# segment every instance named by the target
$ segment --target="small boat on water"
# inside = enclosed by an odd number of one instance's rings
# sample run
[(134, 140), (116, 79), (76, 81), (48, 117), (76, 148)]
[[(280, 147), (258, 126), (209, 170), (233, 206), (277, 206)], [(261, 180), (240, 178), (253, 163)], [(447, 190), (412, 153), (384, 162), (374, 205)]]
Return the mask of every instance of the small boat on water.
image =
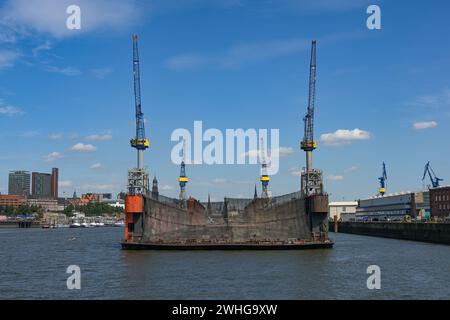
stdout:
[(80, 228), (81, 226), (79, 223), (75, 222), (69, 225), (71, 226), (68, 227), (73, 228)]
[(83, 224), (82, 222), (80, 226), (83, 228), (87, 228), (90, 227), (90, 224), (89, 224), (85, 222), (83, 222)]
[(45, 229), (49, 229), (50, 228), (50, 224), (42, 224), (42, 228)]
[(114, 223), (114, 227), (124, 227), (125, 225), (123, 220), (119, 220), (121, 221), (116, 221), (118, 222)]

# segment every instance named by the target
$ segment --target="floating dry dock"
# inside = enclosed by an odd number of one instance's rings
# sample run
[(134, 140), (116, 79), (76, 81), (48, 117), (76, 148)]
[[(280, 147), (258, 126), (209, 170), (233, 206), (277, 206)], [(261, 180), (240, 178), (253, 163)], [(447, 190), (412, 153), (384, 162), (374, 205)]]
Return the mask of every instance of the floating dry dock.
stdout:
[(122, 243), (122, 249), (152, 250), (279, 250), (331, 248), (334, 244), (328, 237), (328, 220), (327, 215), (328, 195), (315, 195), (304, 198), (299, 192), (272, 198), (234, 199), (227, 198), (222, 202), (212, 202), (202, 203), (192, 197), (185, 201), (153, 194), (149, 196), (126, 196), (126, 218), (125, 239)]

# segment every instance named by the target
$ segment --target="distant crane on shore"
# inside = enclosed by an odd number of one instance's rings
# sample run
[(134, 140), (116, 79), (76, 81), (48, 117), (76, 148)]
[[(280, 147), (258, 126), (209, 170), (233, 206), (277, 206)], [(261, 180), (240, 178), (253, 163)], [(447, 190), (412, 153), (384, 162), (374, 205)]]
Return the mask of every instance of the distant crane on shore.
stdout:
[(386, 192), (386, 185), (387, 175), (385, 162), (383, 162), (382, 165), (382, 176), (378, 178), (380, 184), (380, 188), (378, 190), (380, 195), (383, 196)]
[[(269, 186), (270, 177), (268, 174), (266, 157), (265, 154), (264, 141), (262, 137), (260, 140), (260, 151), (261, 171), (261, 175), (260, 180), (262, 184), (262, 192), (261, 197), (263, 198), (267, 198), (269, 197), (268, 184)], [(256, 194), (256, 189), (255, 192)]]
[(180, 175), (178, 179), (180, 188), (180, 194), (179, 198), (182, 202), (186, 200), (186, 184), (187, 184), (189, 180), (187, 176), (186, 175), (185, 167), (186, 151), (186, 141), (183, 141), (182, 160), (180, 168)]
[(427, 174), (428, 174), (432, 184), (432, 187), (435, 188), (439, 187), (440, 183), (440, 181), (443, 181), (443, 179), (437, 177), (432, 168), (431, 167), (429, 160), (425, 166), (422, 180), (423, 182), (425, 178)]
[(148, 173), (144, 167), (144, 152), (149, 146), (149, 141), (146, 137), (145, 132), (144, 119), (144, 115), (142, 111), (140, 87), (140, 69), (139, 64), (138, 41), (138, 37), (136, 34), (132, 36), (133, 42), (133, 69), (134, 83), (135, 105), (136, 134), (134, 138), (130, 139), (131, 146), (137, 150), (137, 167), (129, 170), (128, 181), (128, 187), (129, 193), (133, 195), (146, 194), (148, 193), (149, 187)]

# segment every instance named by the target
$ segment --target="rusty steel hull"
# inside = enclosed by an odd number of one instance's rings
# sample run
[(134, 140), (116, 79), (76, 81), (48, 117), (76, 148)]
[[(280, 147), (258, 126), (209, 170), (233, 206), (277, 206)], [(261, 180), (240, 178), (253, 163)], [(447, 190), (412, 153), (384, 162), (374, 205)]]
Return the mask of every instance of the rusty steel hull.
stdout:
[(321, 242), (317, 242), (290, 244), (272, 244), (264, 243), (266, 244), (256, 243), (233, 243), (199, 244), (193, 244), (157, 243), (144, 243), (122, 242), (121, 244), (123, 249), (128, 250), (296, 250), (319, 249), (328, 249), (332, 248), (334, 243), (331, 241), (325, 241)]
[(122, 243), (122, 249), (175, 250), (287, 250), (330, 248), (334, 245), (328, 238), (328, 196), (324, 195), (305, 198), (300, 197), (297, 193), (272, 198), (258, 198), (245, 200), (235, 199), (226, 199), (220, 203), (202, 203), (192, 198), (183, 203), (176, 202), (173, 198), (142, 196), (142, 206), (134, 205), (140, 201), (126, 207), (127, 223), (125, 234), (125, 239)]

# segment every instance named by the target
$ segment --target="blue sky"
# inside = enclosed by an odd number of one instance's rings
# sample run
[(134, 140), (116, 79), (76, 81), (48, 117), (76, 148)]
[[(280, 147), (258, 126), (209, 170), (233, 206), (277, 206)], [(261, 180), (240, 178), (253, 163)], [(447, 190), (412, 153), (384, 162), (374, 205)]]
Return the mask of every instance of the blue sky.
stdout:
[[(376, 193), (382, 160), (387, 163), (389, 192), (423, 189), (424, 184), (421, 180), (425, 162), (430, 161), (437, 174), (447, 182), (450, 178), (448, 138), (450, 134), (450, 52), (448, 12), (450, 8), (448, 1), (280, 0), (274, 1), (229, 0), (117, 1), (35, 0), (7, 0), (0, 3), (0, 192), (7, 193), (8, 170), (50, 171), (55, 166), (60, 168), (60, 194), (78, 192), (117, 192), (125, 189), (127, 169), (135, 165), (135, 151), (130, 148), (129, 139), (134, 133), (134, 109), (131, 34), (138, 33), (140, 39), (142, 102), (146, 120), (146, 132), (151, 144), (144, 157), (152, 176), (156, 172), (163, 194), (178, 196), (177, 178), (179, 167), (171, 163), (170, 152), (175, 143), (170, 141), (171, 132), (178, 128), (193, 129), (194, 120), (202, 120), (205, 128), (231, 129), (238, 128), (280, 128), (280, 146), (290, 151), (281, 158), (279, 173), (271, 179), (270, 188), (275, 195), (299, 190), (298, 172), (304, 165), (304, 153), (298, 148), (303, 132), (302, 118), (307, 105), (310, 40), (317, 39), (318, 67), (315, 135), (319, 145), (314, 154), (314, 166), (324, 171), (326, 189), (334, 200), (363, 198)], [(254, 165), (196, 165), (187, 167), (189, 195), (205, 200), (209, 192), (214, 199), (252, 196), (255, 182), (259, 185), (259, 167)], [(65, 8), (71, 4), (79, 5), (82, 13), (81, 30), (67, 30)], [(381, 7), (382, 30), (366, 29), (366, 9), (369, 4), (377, 4)]]

